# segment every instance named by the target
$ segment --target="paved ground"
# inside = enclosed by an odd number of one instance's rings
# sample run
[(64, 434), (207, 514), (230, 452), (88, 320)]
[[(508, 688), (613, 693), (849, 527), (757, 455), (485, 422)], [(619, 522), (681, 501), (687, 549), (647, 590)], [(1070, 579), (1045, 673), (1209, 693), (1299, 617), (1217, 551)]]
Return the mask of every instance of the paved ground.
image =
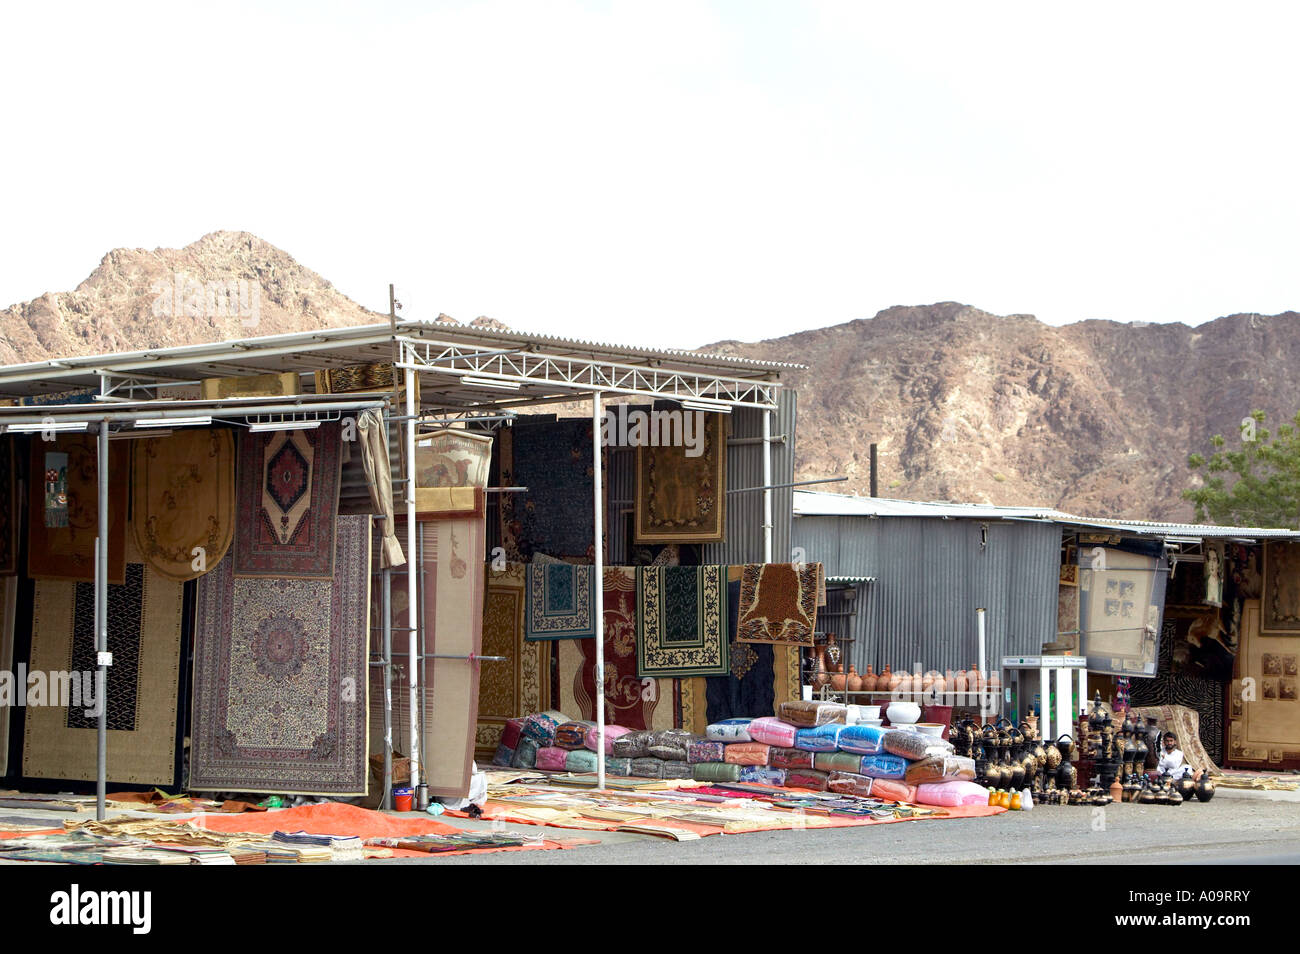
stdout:
[[(561, 851), (511, 852), (464, 856), (366, 861), (366, 865), (438, 864), (442, 865), (545, 864), (801, 864), (812, 863), (977, 864), (1019, 863), (1024, 864), (1293, 864), (1300, 863), (1300, 803), (1218, 798), (1208, 804), (1193, 802), (1178, 808), (1121, 804), (1099, 809), (1087, 807), (1040, 807), (1029, 813), (1011, 813), (989, 818), (910, 822), (857, 828), (721, 835), (681, 844), (652, 836), (519, 826), (508, 827), (527, 833), (545, 832), (548, 837), (593, 839), (599, 843)], [(59, 828), (68, 812), (4, 812), (48, 821)], [(469, 829), (490, 829), (490, 823), (440, 816), (440, 820)]]
[[(515, 852), (431, 859), (396, 859), (366, 864), (799, 864), (803, 863), (988, 864), (1008, 863), (1055, 864), (1123, 863), (1128, 864), (1294, 864), (1300, 862), (1300, 805), (1282, 802), (1217, 799), (1209, 803), (1167, 807), (1121, 804), (1099, 809), (1084, 807), (1042, 807), (1028, 813), (1011, 813), (989, 818), (910, 822), (858, 828), (722, 835), (682, 844), (648, 836), (543, 829), (558, 835), (597, 838), (601, 844), (562, 851)], [(445, 819), (468, 828), (488, 828), (488, 823)], [(511, 826), (523, 831), (533, 826)]]

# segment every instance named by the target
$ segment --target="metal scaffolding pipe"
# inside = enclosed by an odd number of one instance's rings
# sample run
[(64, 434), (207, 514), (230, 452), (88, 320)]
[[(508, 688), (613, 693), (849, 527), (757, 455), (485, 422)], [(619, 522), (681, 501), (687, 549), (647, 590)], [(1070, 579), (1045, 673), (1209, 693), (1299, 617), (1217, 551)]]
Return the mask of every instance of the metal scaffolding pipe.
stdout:
[(602, 430), (601, 391), (593, 391), (593, 474), (594, 552), (595, 646), (596, 652), (595, 675), (595, 715), (597, 730), (597, 788), (602, 791), (606, 786), (604, 658), (603, 583), (604, 555), (603, 551)]

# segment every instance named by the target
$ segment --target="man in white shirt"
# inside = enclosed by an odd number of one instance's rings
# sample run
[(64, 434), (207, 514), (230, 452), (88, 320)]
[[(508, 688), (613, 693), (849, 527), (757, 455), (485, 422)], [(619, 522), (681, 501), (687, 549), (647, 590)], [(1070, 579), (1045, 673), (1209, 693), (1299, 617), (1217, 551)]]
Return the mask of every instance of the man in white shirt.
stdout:
[(1163, 737), (1164, 745), (1164, 751), (1160, 757), (1157, 768), (1157, 776), (1167, 774), (1175, 780), (1194, 773), (1192, 767), (1186, 763), (1184, 754), (1177, 746), (1177, 739), (1173, 732), (1166, 732)]

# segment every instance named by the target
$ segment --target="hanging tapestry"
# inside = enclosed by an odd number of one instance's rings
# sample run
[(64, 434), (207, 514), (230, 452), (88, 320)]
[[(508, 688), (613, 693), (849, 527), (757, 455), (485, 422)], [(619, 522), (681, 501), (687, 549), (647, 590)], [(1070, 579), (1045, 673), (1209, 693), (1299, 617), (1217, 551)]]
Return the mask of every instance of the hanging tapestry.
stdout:
[[(125, 582), (107, 587), (108, 650), (113, 654), (113, 665), (108, 668), (104, 703), (107, 719), (107, 778), (115, 783), (168, 786), (177, 784), (177, 705), (184, 611), (183, 584), (161, 576), (132, 552), (124, 570)], [(100, 699), (96, 689), (94, 583), (37, 580), (34, 592), (30, 673), (68, 672), (72, 680), (59, 690), (68, 692), (61, 701), (54, 698), (55, 680), (47, 682), (45, 704), (36, 705), (29, 695), (25, 715), (23, 775), (30, 778), (93, 781), (97, 772), (97, 730)], [(82, 691), (77, 699), (77, 682)]]
[(754, 718), (775, 714), (777, 702), (790, 700), (776, 698), (776, 659), (779, 654), (784, 662), (791, 653), (797, 657), (798, 650), (784, 646), (740, 642), (737, 638), (742, 567), (728, 567), (728, 604), (730, 672), (726, 675), (707, 678), (705, 696), (707, 701), (706, 716), (708, 724), (734, 718)]
[(298, 373), (274, 373), (255, 375), (209, 378), (200, 380), (200, 392), (202, 399), (207, 400), (246, 397), (292, 396), (301, 393)]
[(524, 615), (525, 565), (509, 564), (498, 572), (488, 563), (483, 613), (482, 655), (506, 657), (504, 662), (485, 662), (480, 669), (478, 714), (475, 739), (476, 753), (480, 764), (489, 762), (501, 740), (506, 720), (550, 709), (549, 642), (525, 642), (523, 629)]
[[(315, 372), (315, 391), (321, 393), (392, 392), (395, 386), (393, 370), (393, 365), (389, 362), (383, 362), (333, 368)], [(416, 393), (418, 406), (418, 375)]]
[[(652, 428), (659, 421), (661, 445), (637, 444), (635, 511), (635, 543), (722, 542), (725, 536), (725, 512), (726, 416), (695, 411), (652, 411), (648, 413)], [(661, 432), (665, 429), (672, 431), (674, 422), (654, 415), (678, 415), (679, 442)]]
[[(481, 568), (485, 561), (485, 524), (482, 516), (418, 522), (423, 572), (422, 618), (425, 652), (461, 658), (428, 659), (422, 668), (420, 681), (424, 689), (424, 776), (432, 795), (463, 797), (468, 793), (472, 773), (481, 666), (501, 664), (483, 663), (469, 657), (482, 655), (482, 630), (486, 580)], [(396, 626), (408, 626), (406, 608), (394, 599)], [(405, 664), (407, 656), (394, 652), (394, 658)]]
[(1264, 546), (1264, 587), (1261, 634), (1300, 635), (1300, 545), (1283, 542), (1266, 542)]
[[(604, 689), (606, 723), (636, 730), (674, 728), (673, 680), (641, 678), (637, 672), (636, 635), (636, 586), (634, 569), (625, 567), (606, 567), (604, 573)], [(559, 709), (575, 719), (595, 719), (595, 639), (564, 641), (559, 644), (561, 692)]]
[(529, 491), (502, 494), (499, 511), (502, 544), (509, 560), (532, 563), (535, 553), (560, 558), (584, 558), (594, 561), (593, 468), (593, 434), (591, 421), (579, 418), (542, 423), (518, 423), (499, 432), (501, 484), (524, 487)]
[(637, 602), (636, 639), (639, 677), (676, 677), (719, 675), (729, 672), (725, 566), (636, 567)]
[(778, 643), (812, 647), (816, 620), (816, 605), (818, 582), (821, 575), (821, 564), (750, 564), (743, 567), (739, 600), (738, 641), (752, 643)]
[(194, 686), (190, 783), (191, 790), (290, 793), (314, 795), (364, 795), (366, 791), (368, 649), (369, 643), (370, 527), (366, 516), (341, 516), (337, 520), (335, 574), (331, 580), (236, 578), (232, 561), (223, 561), (199, 581), (194, 658)]
[(341, 461), (339, 423), (323, 423), (316, 429), (241, 433), (237, 479), (237, 523), (234, 542), (234, 576), (327, 579), (333, 575)]
[(1080, 550), (1080, 652), (1088, 657), (1088, 671), (1095, 673), (1136, 676), (1153, 676), (1157, 673), (1158, 647), (1167, 578), (1167, 564), (1164, 559), (1116, 548), (1085, 547)]
[(16, 464), (14, 454), (14, 442), (11, 436), (0, 437), (0, 576), (17, 574), (18, 568), (18, 534), (21, 510), (16, 491)]
[[(41, 516), (46, 510), (46, 481), (39, 479), (29, 480), (28, 575), (34, 578), (94, 581), (95, 541), (98, 534), (98, 490), (97, 437), (93, 435), (59, 435), (55, 441), (47, 442), (36, 437), (31, 440), (31, 475), (41, 475), (46, 470), (46, 453), (66, 454), (66, 525), (49, 527)], [(111, 442), (109, 449), (109, 493), (108, 581), (112, 583), (124, 583), (129, 456), (121, 442)]]
[[(1213, 765), (1223, 764), (1223, 730), (1224, 683), (1208, 678), (1176, 672), (1173, 663), (1177, 651), (1179, 619), (1166, 619), (1163, 623), (1164, 631), (1160, 642), (1158, 674), (1154, 679), (1130, 679), (1130, 708), (1175, 707), (1197, 715), (1195, 730), (1198, 748), (1202, 748)], [(1179, 735), (1185, 755), (1191, 760), (1193, 755), (1186, 731), (1175, 730)], [(1162, 732), (1174, 728), (1162, 717), (1160, 725)], [(1198, 770), (1205, 766), (1197, 764)]]
[(421, 518), (460, 514), (482, 514), (492, 448), (491, 436), (472, 433), (462, 429), (442, 429), (418, 435), (416, 446), (415, 491), (417, 516)]
[(166, 577), (182, 581), (197, 578), (220, 563), (233, 539), (235, 498), (234, 481), (234, 443), (232, 431), (221, 429), (189, 429), (167, 436), (133, 441), (132, 513), (131, 522), (133, 540), (144, 561)]
[[(18, 586), (17, 577), (7, 577), (0, 580), (0, 680), (6, 678), (4, 674), (13, 673), (14, 628)], [(16, 700), (0, 691), (0, 777), (6, 776), (8, 769), (9, 721), (10, 712)], [(18, 688), (14, 684), (13, 691)]]
[[(1300, 768), (1300, 634), (1263, 633), (1261, 625), (1269, 589), (1265, 586), (1266, 600), (1243, 600), (1240, 630), (1240, 647), (1236, 660), (1237, 666), (1229, 697), (1230, 714), (1228, 763), (1250, 768), (1275, 771)], [(1264, 559), (1268, 566), (1271, 554)]]
[(594, 638), (596, 631), (594, 581), (594, 567), (559, 563), (530, 563), (527, 567), (527, 589), (525, 609), (525, 640), (539, 640)]

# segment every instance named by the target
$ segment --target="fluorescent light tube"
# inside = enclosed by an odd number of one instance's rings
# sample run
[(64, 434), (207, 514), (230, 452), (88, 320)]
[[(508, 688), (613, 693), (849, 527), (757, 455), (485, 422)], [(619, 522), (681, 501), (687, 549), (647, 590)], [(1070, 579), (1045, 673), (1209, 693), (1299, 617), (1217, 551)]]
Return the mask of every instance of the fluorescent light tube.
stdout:
[(730, 405), (699, 401), (689, 400), (683, 400), (679, 402), (682, 409), (701, 411), (725, 414), (729, 414), (733, 411)]
[(287, 421), (285, 422), (255, 422), (248, 425), (250, 432), (301, 430), (318, 429), (321, 421)]
[(47, 431), (56, 432), (68, 432), (72, 431), (83, 432), (88, 429), (89, 422), (82, 421), (64, 422), (7, 425), (6, 430), (10, 433), (39, 433)]
[(467, 386), (495, 388), (507, 390), (519, 390), (523, 386), (518, 382), (493, 380), (471, 376), (461, 376), (460, 383)]
[(194, 417), (159, 418), (134, 420), (134, 426), (138, 428), (152, 428), (178, 426), (203, 425), (209, 425), (213, 422), (211, 416), (198, 416)]

